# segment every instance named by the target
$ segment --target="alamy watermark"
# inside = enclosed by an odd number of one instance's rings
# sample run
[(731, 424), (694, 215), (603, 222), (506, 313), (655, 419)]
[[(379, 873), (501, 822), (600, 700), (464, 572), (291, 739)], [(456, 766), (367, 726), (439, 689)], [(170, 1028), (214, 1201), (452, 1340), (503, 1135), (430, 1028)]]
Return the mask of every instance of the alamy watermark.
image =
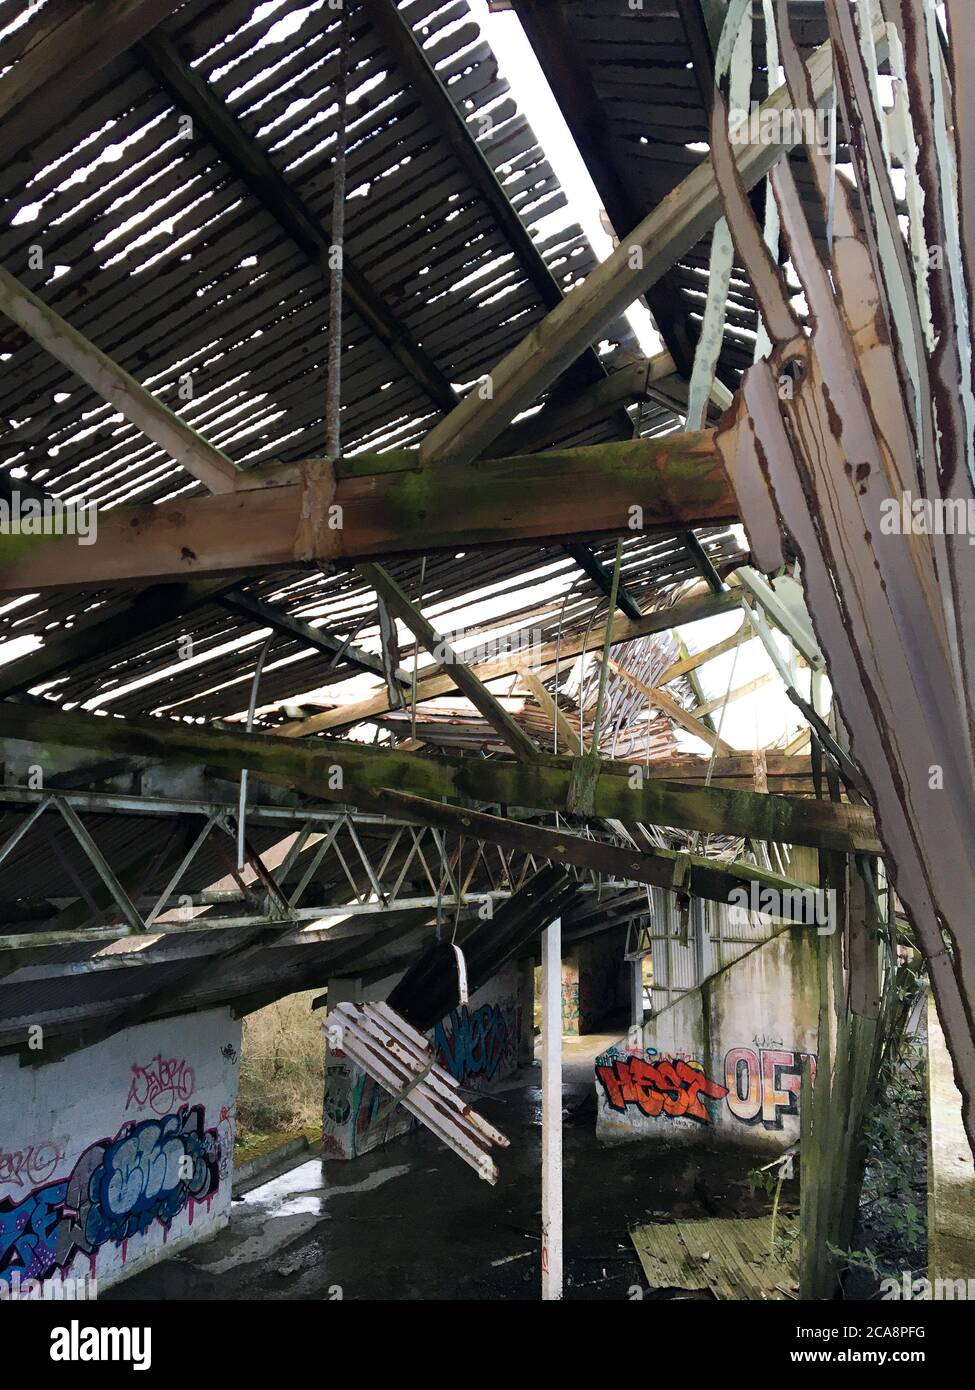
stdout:
[(49, 536), (76, 536), (79, 544), (90, 545), (97, 540), (97, 507), (92, 503), (63, 502), (53, 497), (38, 498), (13, 489), (8, 497), (0, 497), (0, 535)]
[(950, 535), (967, 536), (970, 545), (975, 544), (975, 500), (963, 498), (934, 498), (916, 497), (908, 490), (899, 497), (885, 498), (880, 504), (880, 534), (885, 535)]
[(971, 1278), (915, 1278), (911, 1272), (905, 1270), (900, 1275), (883, 1277), (880, 1282), (879, 1297), (884, 1300), (923, 1301), (966, 1301), (975, 1300), (975, 1279)]
[(728, 896), (730, 922), (742, 925), (748, 921), (748, 914), (758, 914), (789, 921), (800, 926), (815, 926), (819, 935), (833, 935), (836, 927), (836, 891), (832, 889), (807, 888), (781, 889), (760, 884), (752, 879), (747, 888), (743, 885), (731, 890)]
[(733, 108), (729, 115), (729, 138), (732, 145), (817, 145), (826, 150), (831, 148), (833, 139), (833, 112), (827, 108), (789, 108), (764, 107), (757, 102), (752, 102), (748, 110)]
[(0, 1279), (0, 1301), (88, 1301), (97, 1299), (97, 1279), (92, 1276), (38, 1279), (22, 1276), (18, 1269), (14, 1269), (6, 1279)]
[(488, 639), (466, 646), (462, 652), (456, 650), (457, 645), (465, 640), (465, 633), (461, 630), (440, 635), (437, 642), (431, 649), (431, 655), (440, 666), (463, 665), (473, 665), (503, 658), (510, 659), (527, 666), (539, 666), (544, 664), (545, 656), (543, 634), (539, 628), (526, 628), (521, 630)]

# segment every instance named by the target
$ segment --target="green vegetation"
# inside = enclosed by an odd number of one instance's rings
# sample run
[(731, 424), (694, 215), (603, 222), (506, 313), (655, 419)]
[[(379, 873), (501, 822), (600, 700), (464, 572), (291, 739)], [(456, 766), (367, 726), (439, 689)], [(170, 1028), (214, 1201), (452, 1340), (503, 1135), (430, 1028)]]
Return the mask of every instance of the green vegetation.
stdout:
[(320, 1029), (320, 1015), (311, 1011), (310, 1004), (315, 992), (306, 992), (283, 999), (251, 1014), (244, 1021), (239, 1095), (237, 1110), (237, 1153), (247, 1149), (247, 1157), (262, 1150), (262, 1138), (320, 1130), (323, 1096), (324, 1043)]

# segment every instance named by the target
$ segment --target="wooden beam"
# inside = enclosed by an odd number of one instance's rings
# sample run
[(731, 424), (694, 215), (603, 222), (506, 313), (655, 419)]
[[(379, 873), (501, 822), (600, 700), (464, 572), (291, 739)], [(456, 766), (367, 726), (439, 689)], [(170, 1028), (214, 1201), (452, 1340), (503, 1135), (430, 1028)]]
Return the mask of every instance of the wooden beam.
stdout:
[[(687, 754), (651, 761), (648, 770), (651, 776), (682, 782), (710, 781), (711, 785), (735, 785), (752, 786), (754, 782), (755, 758), (754, 750), (716, 757), (713, 762), (709, 757)], [(767, 781), (772, 791), (814, 793), (810, 757), (787, 754), (782, 750), (762, 750), (765, 760)]]
[[(161, 30), (138, 45), (141, 60), (181, 111), (187, 112), (245, 186), (303, 251), (308, 260), (327, 269), (330, 250), (329, 237), (317, 215), (313, 213), (205, 80), (184, 61), (175, 43)], [(346, 252), (343, 258), (343, 294), (370, 331), (441, 409), (450, 411), (458, 400), (450, 383)]]
[(533, 741), (486, 688), (470, 665), (464, 662), (411, 601), (388, 572), (379, 564), (367, 564), (359, 567), (361, 574), (386, 604), (392, 614), (405, 624), (421, 644), (433, 655), (440, 649), (446, 659), (437, 658), (452, 674), (457, 688), (465, 695), (511, 749), (521, 760), (534, 761), (539, 755), (539, 750)]
[(176, 9), (183, 0), (59, 0), (29, 22), (22, 54), (0, 81), (0, 156), (6, 160), (17, 150), (35, 138), (38, 132), (37, 97), (43, 96), (45, 121), (50, 122), (53, 114), (66, 116), (74, 107), (78, 87), (97, 74)]
[[(572, 19), (561, 0), (514, 0), (514, 7), (597, 190), (612, 227), (620, 239), (648, 213), (647, 203), (636, 196), (612, 141), (606, 138), (607, 111), (585, 58), (582, 45), (575, 39)], [(668, 269), (656, 282), (645, 289), (645, 296), (657, 327), (682, 376), (689, 379), (693, 365), (695, 341), (688, 300), (682, 296)]]
[(697, 706), (692, 712), (697, 718), (702, 718), (725, 705), (733, 702), (778, 679), (777, 673), (769, 672), (753, 679), (743, 684), (725, 695), (712, 698)]
[(305, 502), (318, 506), (310, 464), (301, 482), (261, 488), (245, 488), (222, 497), (175, 497), (159, 504), (117, 507), (98, 513), (96, 543), (80, 546), (74, 536), (0, 536), (0, 556), (13, 555), (0, 571), (0, 593), (196, 577), (293, 565), (314, 558), (334, 560), (568, 536), (632, 534), (633, 507), (641, 507), (643, 530), (672, 530), (683, 522), (728, 521), (737, 514), (732, 490), (719, 462), (713, 430), (455, 465), (420, 466), (416, 451), (358, 457), (337, 468), (331, 520), (316, 531), (315, 557), (306, 553)]
[[(566, 551), (576, 563), (592, 580), (596, 586), (607, 598), (611, 597), (612, 585), (612, 575), (590, 547), (578, 542), (568, 542), (565, 547)], [(617, 587), (616, 606), (628, 618), (637, 622), (643, 615), (641, 610), (621, 580)]]
[(750, 622), (746, 619), (738, 630), (727, 638), (701, 651), (684, 656), (665, 670), (658, 679), (657, 685), (662, 686), (699, 667), (716, 657), (734, 649), (741, 644), (753, 638)]
[[(454, 155), (460, 167), (488, 206), (509, 247), (523, 267), (547, 309), (562, 302), (564, 293), (510, 199), (477, 139), (418, 41), (415, 32), (393, 0), (364, 0), (364, 9), (373, 28), (407, 80), (409, 94), (418, 100), (444, 144)], [(588, 383), (599, 383), (606, 378), (606, 370), (595, 351), (589, 347), (572, 367), (567, 376), (576, 391)], [(622, 425), (628, 426), (627, 417), (622, 414)]]
[(585, 426), (596, 416), (612, 405), (651, 399), (650, 385), (671, 377), (675, 370), (673, 359), (667, 351), (650, 358), (642, 357), (607, 375), (600, 381), (581, 391), (560, 385), (547, 399), (545, 405), (535, 414), (510, 426), (497, 441), (497, 453), (513, 454), (550, 446), (560, 435)]
[(711, 747), (726, 755), (734, 753), (733, 748), (721, 739), (698, 718), (693, 713), (686, 710), (666, 691), (649, 686), (618, 663), (611, 660), (610, 665), (618, 675), (636, 688), (645, 696), (649, 703), (662, 711), (689, 732), (702, 740)]
[(120, 412), (131, 423), (213, 493), (232, 493), (236, 485), (237, 469), (231, 459), (204, 439), (109, 357), (69, 324), (6, 270), (0, 267), (0, 310)]
[[(726, 594), (689, 597), (679, 604), (646, 615), (637, 624), (616, 614), (612, 623), (612, 645), (669, 629), (674, 622), (691, 622), (726, 611), (740, 603), (740, 596), (732, 590)], [(364, 700), (281, 726), (274, 733), (284, 736), (305, 736), (346, 727), (389, 711), (388, 697), (384, 691)], [(602, 648), (606, 631), (604, 624), (590, 630), (587, 634), (578, 633), (543, 645), (538, 655), (538, 665), (545, 666), (557, 657), (569, 661), (587, 651)], [(511, 675), (519, 670), (523, 662), (520, 654), (507, 654), (473, 668), (481, 681), (485, 683)], [(456, 691), (456, 686), (452, 674), (442, 673), (418, 681), (416, 696), (417, 704)]]
[[(578, 355), (639, 296), (657, 282), (675, 261), (708, 233), (723, 211), (712, 164), (704, 160), (629, 234), (621, 233), (620, 245), (563, 303), (552, 310), (490, 372), (491, 394), (475, 389), (428, 434), (420, 450), (424, 461), (449, 457), (467, 461), (483, 453), (520, 411), (526, 410)], [(791, 143), (768, 142), (735, 144), (736, 168), (746, 190), (766, 176)], [(818, 100), (832, 88), (832, 47), (827, 43), (818, 48), (807, 65), (813, 92)], [(779, 115), (792, 104), (788, 88), (783, 84), (759, 109)], [(785, 129), (792, 125), (773, 118), (763, 129)]]
[(722, 579), (718, 574), (710, 557), (695, 534), (692, 530), (687, 530), (680, 533), (680, 539), (687, 550), (694, 565), (698, 572), (708, 583), (714, 592), (720, 592), (724, 586)]
[[(322, 627), (316, 627), (240, 590), (232, 590), (221, 595), (219, 603), (229, 611), (246, 616), (323, 653), (342, 656), (344, 662), (363, 671), (386, 678), (385, 666), (381, 659)], [(411, 674), (400, 667), (394, 671), (394, 678), (402, 685), (410, 685)]]
[(391, 788), (430, 798), (519, 806), (601, 820), (611, 819), (867, 853), (880, 853), (873, 815), (866, 806), (685, 785), (644, 778), (638, 787), (627, 764), (560, 758), (542, 754), (533, 762), (461, 757), (441, 758), (341, 740), (284, 739), (212, 730), (160, 719), (139, 721), (64, 713), (39, 706), (10, 704), (4, 711), (5, 734), (46, 745), (76, 747), (224, 769), (236, 775), (245, 767), (258, 779), (263, 771), (288, 778), (292, 786), (332, 800), (344, 787), (375, 794)]
[[(783, 895), (814, 891), (806, 885), (745, 863), (728, 863), (662, 849), (648, 852), (610, 844), (585, 837), (386, 789), (382, 797), (399, 813), (423, 823), (480, 840), (541, 856), (553, 863), (573, 865), (723, 903), (737, 901), (731, 895), (754, 882), (761, 888), (773, 888)], [(796, 902), (785, 915), (803, 920), (801, 906)], [(785, 906), (792, 902), (792, 898), (784, 898)]]
[(558, 733), (560, 752), (580, 756), (587, 751), (581, 733), (574, 728), (552, 694), (548, 690), (539, 676), (529, 668), (523, 667), (518, 669), (520, 678), (525, 682), (539, 706), (543, 710)]

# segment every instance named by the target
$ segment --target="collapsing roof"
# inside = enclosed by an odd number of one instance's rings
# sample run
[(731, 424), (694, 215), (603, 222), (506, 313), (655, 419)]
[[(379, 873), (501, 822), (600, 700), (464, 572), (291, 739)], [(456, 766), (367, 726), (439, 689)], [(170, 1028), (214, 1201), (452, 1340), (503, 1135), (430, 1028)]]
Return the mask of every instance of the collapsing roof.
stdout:
[[(0, 464), (7, 506), (98, 507), (96, 535), (0, 536), (6, 781), (0, 849), (0, 1046), (19, 1045), (26, 1019), (42, 1017), (68, 1049), (140, 1017), (230, 1000), (243, 1009), (344, 971), (387, 973), (408, 963), (444, 915), (519, 895), (546, 861), (569, 865), (583, 891), (627, 897), (638, 883), (724, 900), (741, 883), (790, 884), (788, 845), (891, 856), (890, 871), (924, 941), (967, 1095), (969, 1030), (962, 942), (931, 867), (963, 846), (928, 842), (943, 810), (920, 813), (905, 786), (963, 749), (951, 804), (959, 832), (971, 791), (963, 627), (967, 551), (939, 541), (882, 549), (878, 507), (897, 488), (970, 490), (970, 475), (944, 462), (973, 452), (967, 319), (968, 251), (942, 202), (965, 96), (938, 32), (867, 5), (860, 29), (843, 3), (777, 7), (733, 2), (723, 32), (699, 5), (512, 2), (594, 180), (619, 245), (602, 265), (564, 212), (565, 196), (465, 3), (251, 4), (129, 0), (92, 40), (92, 6), (8, 2), (1, 7)], [(742, 754), (722, 736), (725, 707), (772, 675), (796, 706), (799, 736)], [(763, 674), (710, 700), (698, 672), (749, 641), (766, 654)], [(913, 117), (916, 162), (888, 144), (878, 73)], [(741, 628), (689, 654), (674, 629), (718, 614), (741, 614)], [(645, 295), (665, 350), (645, 357), (620, 314)], [(837, 111), (828, 149), (784, 112)], [(768, 118), (729, 139), (727, 116), (756, 102)], [(919, 263), (921, 209), (927, 245), (945, 245), (944, 269)], [(831, 723), (823, 688), (827, 661), (843, 720)], [(879, 654), (866, 636), (881, 622), (890, 640)], [(836, 442), (819, 453), (807, 417)], [(944, 85), (925, 98), (924, 62)]]

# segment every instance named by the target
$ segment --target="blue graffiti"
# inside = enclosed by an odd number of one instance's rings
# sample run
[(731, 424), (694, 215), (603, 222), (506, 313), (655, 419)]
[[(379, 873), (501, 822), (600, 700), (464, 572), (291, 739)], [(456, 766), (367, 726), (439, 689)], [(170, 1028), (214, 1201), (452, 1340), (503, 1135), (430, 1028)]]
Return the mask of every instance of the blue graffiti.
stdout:
[(126, 1124), (113, 1139), (94, 1143), (81, 1155), (68, 1178), (41, 1186), (17, 1204), (9, 1198), (0, 1199), (0, 1279), (19, 1269), (22, 1278), (45, 1279), (56, 1269), (65, 1270), (78, 1252), (92, 1256), (109, 1240), (117, 1245), (144, 1232), (157, 1220), (167, 1231), (176, 1215), (192, 1201), (206, 1200), (218, 1189), (220, 1150), (216, 1129), (205, 1129), (203, 1106), (197, 1105), (166, 1116)]
[(473, 1077), (481, 1077), (488, 1082), (493, 1078), (505, 1056), (508, 1044), (508, 1027), (503, 1011), (497, 1005), (485, 1005), (472, 1011), (466, 1004), (452, 1011), (449, 1018), (436, 1025), (434, 1036), (434, 1046), (438, 1063), (447, 1068), (459, 1083)]

